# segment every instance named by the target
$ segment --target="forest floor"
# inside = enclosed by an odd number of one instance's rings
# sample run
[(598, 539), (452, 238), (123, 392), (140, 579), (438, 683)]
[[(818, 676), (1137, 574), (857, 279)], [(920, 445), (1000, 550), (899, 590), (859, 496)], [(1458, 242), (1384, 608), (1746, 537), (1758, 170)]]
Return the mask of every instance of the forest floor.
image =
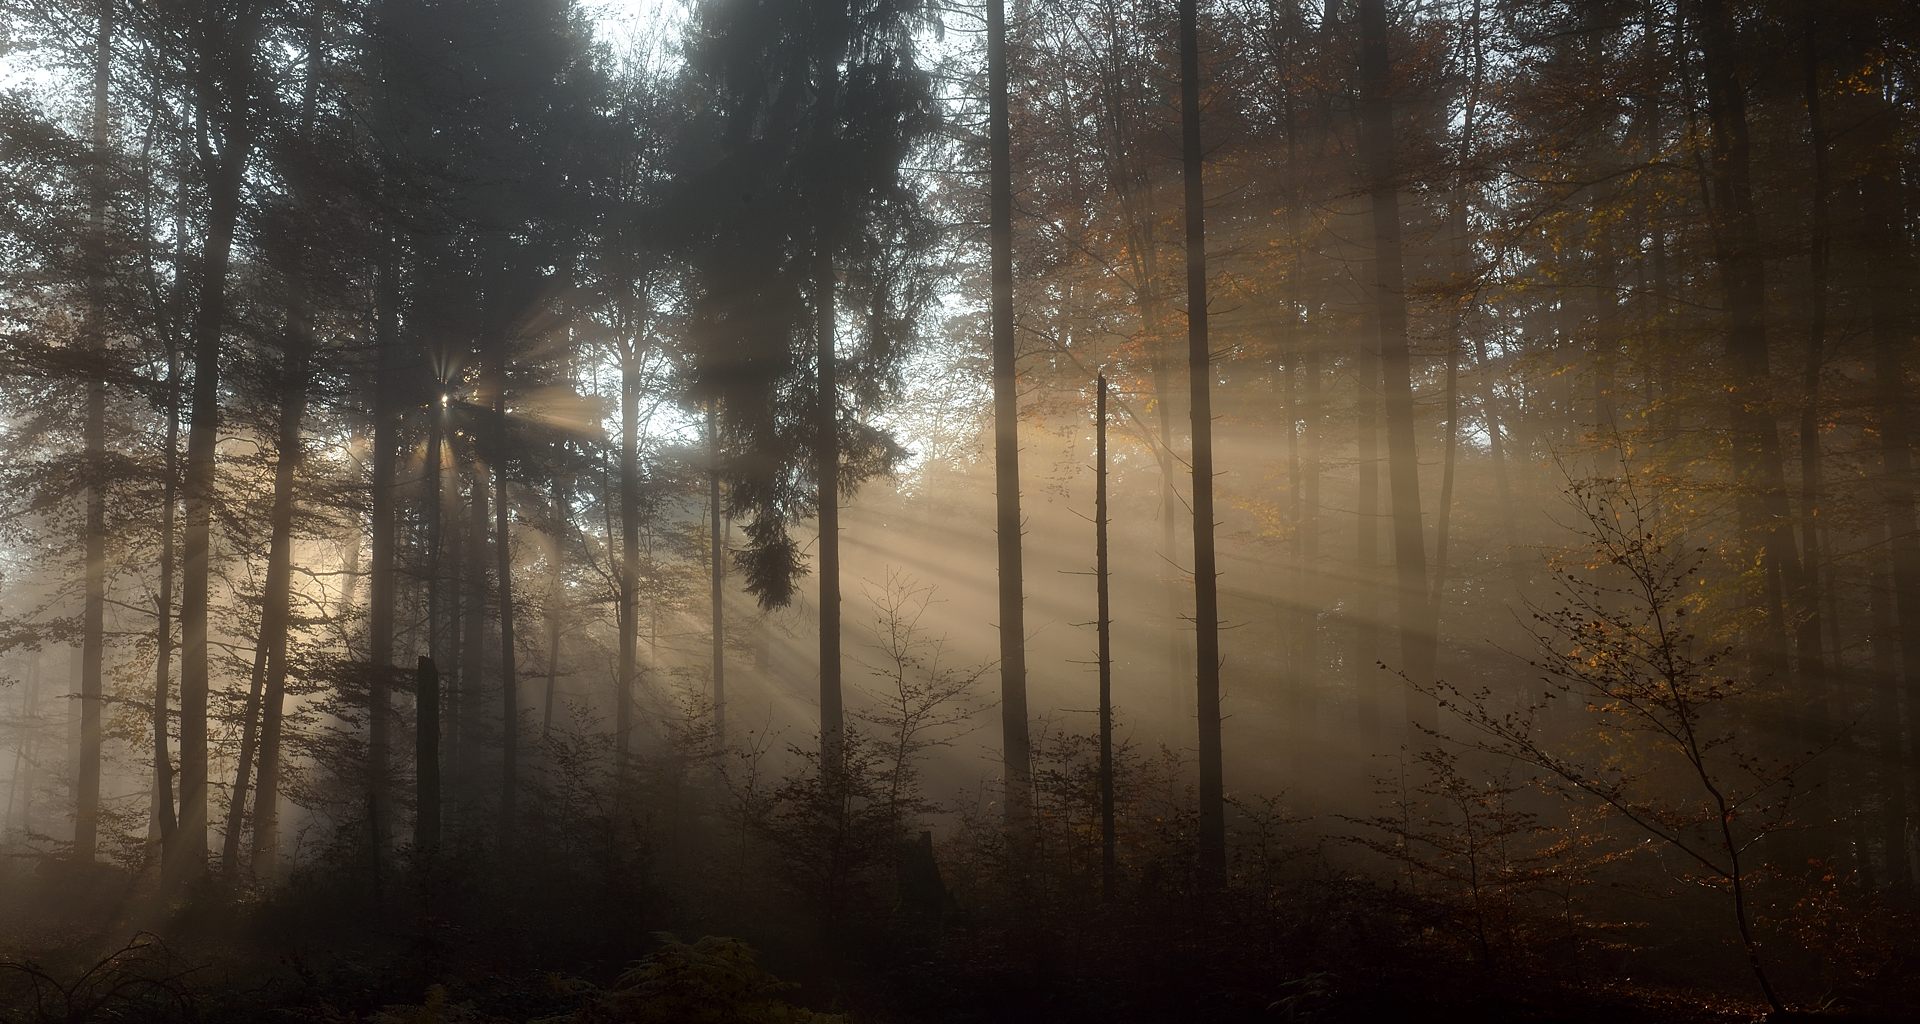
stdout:
[[(1188, 915), (1132, 906), (1073, 915), (962, 915), (947, 921), (848, 921), (839, 927), (801, 926), (778, 910), (754, 920), (684, 902), (658, 901), (655, 912), (629, 916), (617, 905), (594, 917), (536, 911), (557, 901), (482, 898), (424, 913), (403, 883), (390, 883), (381, 904), (346, 899), (320, 879), (261, 894), (210, 886), (187, 900), (159, 901), (149, 887), (102, 869), (0, 889), (0, 1022), (283, 1021), (316, 1024), (574, 1024), (659, 1021), (977, 1024), (1004, 1021), (1086, 1022), (1421, 1021), (1727, 1024), (1765, 1019), (1765, 1007), (1734, 987), (1697, 988), (1675, 979), (1706, 966), (1671, 960), (1652, 978), (1639, 978), (1631, 955), (1545, 946), (1481, 960), (1432, 927), (1386, 906), (1379, 890), (1351, 889), (1272, 922), (1239, 906)], [(1885, 999), (1802, 1019), (1909, 1020)]]

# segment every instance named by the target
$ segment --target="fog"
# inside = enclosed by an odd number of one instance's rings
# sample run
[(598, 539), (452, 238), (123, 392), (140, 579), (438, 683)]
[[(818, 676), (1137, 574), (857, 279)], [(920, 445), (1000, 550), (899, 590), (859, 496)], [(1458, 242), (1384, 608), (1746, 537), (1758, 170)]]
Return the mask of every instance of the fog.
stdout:
[(1916, 1010), (1920, 514), (1914, 480), (1916, 33), (1900, 13), (1758, 3), (1065, 1), (952, 7), (885, 0), (583, 5), (565, 0), (20, 3), (0, 13), (0, 1021), (682, 1021), (1902, 1019)]

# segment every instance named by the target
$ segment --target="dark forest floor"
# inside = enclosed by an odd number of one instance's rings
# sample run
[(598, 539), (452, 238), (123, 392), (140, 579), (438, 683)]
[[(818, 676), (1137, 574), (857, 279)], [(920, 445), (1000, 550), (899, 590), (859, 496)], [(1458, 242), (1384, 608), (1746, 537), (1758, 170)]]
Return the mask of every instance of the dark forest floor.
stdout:
[[(937, 921), (894, 913), (821, 924), (780, 905), (766, 908), (638, 893), (591, 908), (530, 878), (496, 889), (448, 884), (430, 908), (415, 878), (391, 877), (376, 891), (359, 879), (321, 871), (268, 893), (210, 885), (184, 899), (158, 901), (150, 884), (100, 869), (50, 873), (0, 892), (0, 1021), (155, 1021), (437, 1024), (694, 1021), (739, 1022), (834, 1020), (938, 1024), (1241, 1021), (1730, 1022), (1762, 1020), (1766, 1008), (1744, 992), (1717, 952), (1683, 946), (1658, 952), (1551, 940), (1479, 955), (1389, 890), (1351, 880), (1301, 890), (1277, 913), (1231, 891), (1207, 904), (1178, 898), (1067, 912), (1037, 896), (1025, 908), (954, 908)], [(1895, 972), (1839, 1000), (1829, 991), (1818, 1019), (1907, 1021), (1920, 1002)], [(1909, 974), (1916, 952), (1894, 959)]]

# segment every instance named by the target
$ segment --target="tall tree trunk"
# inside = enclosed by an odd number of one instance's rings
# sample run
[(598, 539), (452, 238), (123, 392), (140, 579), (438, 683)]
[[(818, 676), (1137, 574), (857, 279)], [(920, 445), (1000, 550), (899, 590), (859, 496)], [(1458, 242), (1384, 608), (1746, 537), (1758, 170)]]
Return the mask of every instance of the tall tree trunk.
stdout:
[[(818, 390), (815, 427), (818, 437), (815, 471), (818, 493), (820, 732), (821, 771), (836, 780), (843, 766), (844, 717), (842, 688), (839, 487), (840, 456), (836, 342), (837, 330), (834, 260), (838, 210), (830, 200), (833, 190), (829, 157), (836, 143), (840, 84), (838, 51), (818, 60), (814, 130), (820, 169), (817, 218), (813, 228), (813, 291), (818, 372)], [(846, 0), (828, 0), (819, 5), (819, 29), (823, 39), (838, 41), (845, 36)]]
[(550, 732), (557, 698), (557, 682), (567, 610), (566, 605), (567, 597), (563, 564), (567, 526), (571, 518), (571, 507), (565, 484), (557, 478), (552, 482), (552, 533), (549, 550), (551, 558), (547, 600), (547, 665), (541, 734), (544, 739)]
[(475, 464), (469, 475), (469, 504), (462, 549), (467, 592), (464, 601), (464, 641), (460, 682), (461, 760), (457, 762), (456, 793), (477, 798), (479, 791), (483, 705), (482, 700), (486, 686), (486, 631), (490, 568), (488, 562), (490, 529), (489, 478), (485, 465)]
[(392, 381), (398, 370), (400, 281), (398, 241), (390, 234), (384, 239), (377, 274), (377, 362), (373, 409), (371, 521), (367, 687), (368, 742), (365, 787), (370, 862), (377, 874), (384, 858), (389, 836), (389, 794), (391, 706), (396, 578), (395, 567), (396, 522), (397, 402)]
[(267, 658), (264, 627), (256, 638), (255, 651), (246, 698), (242, 710), (242, 735), (236, 763), (234, 784), (230, 789), (220, 864), (220, 875), (230, 879), (238, 875), (242, 836), (245, 830), (246, 802), (259, 736), (259, 715)]
[[(1422, 683), (1432, 679), (1437, 643), (1429, 597), (1415, 443), (1411, 373), (1398, 192), (1386, 14), (1383, 0), (1360, 0), (1362, 125), (1360, 140), (1371, 196), (1374, 250), (1374, 289), (1383, 400), (1388, 440), (1388, 458), (1398, 589), (1398, 619), (1403, 673)], [(1431, 727), (1437, 722), (1437, 710), (1428, 699), (1407, 688), (1407, 720), (1414, 725)]]
[(423, 655), (417, 658), (415, 685), (417, 705), (416, 718), (416, 797), (417, 809), (414, 832), (415, 853), (430, 857), (437, 849), (440, 839), (440, 679), (433, 657)]
[(113, 31), (112, 3), (100, 3), (98, 15), (93, 74), (92, 149), (88, 180), (89, 218), (87, 276), (86, 347), (98, 362), (88, 380), (84, 433), (87, 471), (82, 659), (80, 687), (81, 745), (76, 784), (73, 859), (89, 863), (95, 859), (98, 840), (100, 785), (101, 777), (106, 538), (105, 521), (106, 370), (107, 175), (110, 117), (109, 96)]
[(515, 637), (515, 612), (512, 595), (512, 565), (507, 463), (509, 445), (506, 409), (506, 370), (503, 351), (497, 354), (495, 372), (498, 385), (493, 405), (495, 552), (501, 640), (502, 750), (499, 802), (499, 842), (510, 846), (516, 834), (517, 819), (519, 723), (520, 710), (517, 685)]
[(255, 801), (251, 866), (257, 876), (270, 877), (277, 871), (280, 785), (283, 744), (285, 687), (289, 672), (288, 653), (291, 618), (291, 533), (295, 484), (304, 453), (300, 437), (307, 399), (310, 341), (304, 298), (290, 302), (288, 350), (279, 426), (278, 449), (270, 523), (271, 535), (261, 623), (261, 643), (267, 653), (261, 715), (258, 792)]
[(201, 286), (192, 326), (194, 376), (183, 495), (185, 503), (183, 541), (180, 777), (181, 787), (178, 854), (169, 861), (181, 881), (202, 877), (207, 867), (209, 810), (208, 711), (210, 675), (209, 628), (212, 510), (216, 495), (215, 463), (220, 411), (219, 369), (226, 310), (226, 280), (247, 162), (252, 146), (252, 85), (254, 32), (260, 12), (253, 3), (244, 3), (232, 19), (216, 19), (201, 28), (202, 63), (225, 71), (208, 71), (197, 84), (196, 103), (208, 121), (220, 125), (224, 143), (217, 152), (203, 145), (199, 159), (207, 171), (207, 225), (200, 265)]
[(1004, 0), (988, 0), (988, 75), (989, 81), (991, 318), (996, 497), (1004, 813), (1009, 826), (1024, 827), (1029, 814), (1030, 758), (1027, 709), (1019, 464), (1017, 375), (1013, 302), (1011, 163)]
[(1700, 0), (1697, 12), (1711, 135), (1710, 170), (1714, 243), (1727, 322), (1726, 349), (1732, 378), (1729, 398), (1739, 521), (1748, 543), (1758, 543), (1766, 585), (1767, 624), (1749, 642), (1761, 670), (1775, 673), (1785, 668), (1784, 645), (1789, 629), (1781, 595), (1782, 589), (1806, 596), (1786, 495), (1779, 440), (1773, 417), (1765, 315), (1767, 294), (1760, 231), (1752, 197), (1746, 99), (1736, 71), (1735, 30), (1725, 0)]
[(1383, 694), (1377, 663), (1381, 660), (1383, 625), (1380, 604), (1379, 396), (1380, 366), (1377, 345), (1370, 328), (1376, 313), (1370, 307), (1364, 318), (1368, 326), (1354, 354), (1356, 458), (1356, 493), (1355, 502), (1356, 538), (1351, 644), (1348, 655), (1356, 701), (1359, 730), (1370, 746), (1377, 748), (1385, 740)]
[(1210, 391), (1212, 373), (1208, 332), (1202, 147), (1200, 138), (1199, 63), (1196, 0), (1181, 0), (1182, 134), (1185, 201), (1190, 399), (1193, 446), (1193, 508), (1195, 607), (1198, 707), (1199, 795), (1199, 867), (1202, 884), (1213, 887), (1224, 884), (1226, 867), (1221, 723), (1216, 554), (1214, 548), (1213, 464)]
[[(1829, 686), (1824, 667), (1824, 639), (1820, 600), (1820, 512), (1822, 501), (1822, 456), (1820, 436), (1821, 380), (1824, 360), (1831, 229), (1829, 205), (1830, 172), (1820, 86), (1819, 31), (1817, 19), (1809, 16), (1804, 33), (1804, 88), (1813, 171), (1809, 249), (1809, 314), (1799, 424), (1801, 572), (1796, 648), (1803, 712), (1798, 716), (1801, 742), (1811, 751), (1827, 741), (1829, 729)], [(1815, 818), (1829, 819), (1832, 814), (1829, 758), (1817, 758), (1808, 767)], [(1830, 833), (1819, 833), (1808, 838), (1815, 847)]]
[[(638, 411), (640, 387), (638, 356), (630, 351), (623, 356), (621, 409), (622, 433), (619, 458), (621, 542), (620, 577), (618, 598), (619, 656), (617, 704), (615, 716), (615, 752), (617, 772), (624, 778), (630, 751), (633, 700), (637, 682), (637, 653), (639, 569), (639, 485), (638, 450), (640, 429)], [(625, 344), (638, 344), (630, 339)]]
[[(429, 400), (429, 438), (426, 455), (427, 496), (426, 501), (428, 562), (427, 583), (428, 654), (416, 661), (415, 794), (414, 848), (417, 854), (431, 856), (438, 848), (441, 826), (441, 682), (438, 667), (443, 658), (441, 639), (441, 552), (445, 499), (443, 455), (447, 409), (446, 383), (436, 370), (433, 393)], [(436, 361), (437, 366), (447, 365), (444, 356)]]
[(1117, 883), (1115, 803), (1112, 738), (1113, 730), (1111, 633), (1108, 538), (1107, 382), (1102, 374), (1097, 381), (1096, 410), (1096, 618), (1099, 683), (1098, 705), (1099, 727), (1099, 764), (1098, 768), (1102, 861), (1102, 899), (1110, 902), (1115, 898)]
[(1902, 230), (1905, 214), (1898, 143), (1891, 130), (1893, 115), (1880, 97), (1883, 84), (1874, 79), (1876, 122), (1882, 126), (1871, 141), (1871, 159), (1859, 187), (1864, 226), (1863, 254), (1871, 272), (1867, 287), (1875, 403), (1880, 437), (1882, 515), (1891, 550), (1892, 607), (1899, 652), (1898, 688), (1907, 696), (1905, 754), (1899, 742), (1883, 743), (1882, 758), (1890, 759), (1888, 791), (1882, 795), (1890, 819), (1899, 819), (1889, 834), (1897, 832), (1899, 860), (1889, 865), (1890, 882), (1902, 892), (1911, 888), (1913, 879), (1908, 850), (1915, 794), (1920, 792), (1920, 778), (1913, 775), (1920, 743), (1913, 732), (1920, 717), (1913, 706), (1920, 690), (1920, 517), (1916, 517), (1908, 356), (1912, 303), (1908, 295), (1912, 255)]
[(458, 792), (450, 777), (457, 779), (463, 755), (463, 700), (464, 625), (466, 617), (466, 584), (465, 526), (458, 518), (462, 510), (459, 465), (452, 438), (442, 436), (448, 452), (443, 458), (448, 476), (442, 488), (441, 528), (448, 560), (440, 574), (447, 588), (447, 639), (442, 649), (445, 658), (435, 663), (447, 665), (452, 677), (441, 676), (444, 731), (443, 767), (440, 773), (443, 815), (455, 805)]
[(710, 398), (706, 405), (706, 424), (709, 462), (708, 485), (710, 544), (710, 602), (713, 723), (715, 748), (724, 750), (726, 741), (726, 708), (724, 594), (726, 539), (723, 508), (721, 504), (721, 464), (715, 400)]
[(179, 485), (180, 367), (178, 353), (168, 351), (167, 413), (159, 575), (156, 599), (156, 655), (150, 727), (154, 748), (154, 766), (151, 815), (161, 857), (172, 848), (178, 824), (174, 799), (174, 776), (170, 749), (170, 674), (174, 651), (173, 630), (174, 577), (176, 564), (176, 515)]

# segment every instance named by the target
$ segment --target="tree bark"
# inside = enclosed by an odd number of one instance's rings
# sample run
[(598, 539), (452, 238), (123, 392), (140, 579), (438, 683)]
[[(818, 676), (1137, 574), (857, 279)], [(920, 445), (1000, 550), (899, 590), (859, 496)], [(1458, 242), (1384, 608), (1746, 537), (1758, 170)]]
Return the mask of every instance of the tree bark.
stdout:
[(1697, 13), (1711, 135), (1710, 168), (1714, 244), (1727, 319), (1726, 348), (1732, 378), (1729, 396), (1739, 517), (1747, 542), (1758, 543), (1767, 584), (1765, 596), (1769, 623), (1748, 644), (1762, 672), (1785, 669), (1784, 644), (1789, 631), (1780, 591), (1806, 595), (1787, 502), (1779, 441), (1773, 418), (1765, 316), (1767, 293), (1760, 233), (1752, 197), (1746, 99), (1735, 68), (1735, 30), (1724, 0), (1700, 0)]
[(721, 504), (721, 465), (715, 401), (710, 398), (706, 405), (706, 423), (709, 462), (708, 487), (710, 545), (710, 600), (713, 724), (715, 749), (724, 750), (726, 741), (725, 629), (723, 600), (725, 575), (726, 539), (723, 508)]
[[(818, 436), (815, 468), (818, 511), (819, 594), (820, 749), (823, 773), (838, 778), (844, 738), (841, 641), (841, 604), (839, 534), (839, 477), (840, 463), (834, 256), (836, 204), (830, 201), (833, 185), (828, 174), (837, 137), (839, 93), (839, 48), (816, 61), (817, 89), (814, 128), (820, 166), (817, 220), (814, 225), (813, 280), (818, 387), (815, 428)], [(831, 0), (820, 5), (820, 28), (823, 40), (841, 39), (846, 15), (845, 0)]]
[[(1894, 115), (1878, 101), (1873, 122), (1884, 126), (1871, 141), (1872, 150), (1859, 195), (1864, 224), (1863, 254), (1870, 271), (1868, 294), (1875, 410), (1880, 441), (1882, 519), (1890, 547), (1891, 607), (1899, 653), (1897, 688), (1908, 696), (1904, 755), (1899, 740), (1883, 738), (1881, 756), (1889, 762), (1885, 800), (1889, 822), (1889, 853), (1902, 857), (1888, 866), (1891, 885), (1904, 892), (1912, 888), (1912, 870), (1906, 858), (1914, 796), (1920, 789), (1920, 778), (1915, 778), (1916, 720), (1911, 704), (1920, 687), (1920, 517), (1916, 516), (1907, 356), (1913, 312), (1908, 293), (1912, 256), (1903, 236), (1904, 209), (1898, 144), (1890, 129)], [(1874, 79), (1876, 100), (1883, 84)]]
[(1021, 517), (1020, 513), (1017, 374), (1013, 301), (1011, 148), (1008, 116), (1005, 0), (988, 0), (988, 72), (989, 84), (991, 324), (996, 491), (1004, 811), (1009, 826), (1023, 827), (1029, 815), (1030, 758), (1027, 711)]
[(170, 717), (171, 665), (174, 653), (173, 634), (174, 579), (176, 563), (176, 518), (179, 484), (180, 368), (178, 354), (170, 349), (166, 397), (168, 418), (164, 458), (165, 463), (161, 523), (161, 547), (156, 600), (156, 655), (150, 727), (154, 746), (154, 770), (152, 790), (152, 820), (162, 858), (173, 846), (178, 825), (174, 800), (174, 776), (170, 751)]
[[(630, 750), (633, 698), (637, 682), (637, 621), (639, 578), (639, 470), (638, 466), (640, 378), (637, 354), (630, 351), (623, 356), (621, 408), (622, 433), (619, 457), (620, 489), (621, 552), (617, 618), (619, 631), (619, 661), (615, 721), (615, 747), (616, 771), (624, 778)], [(637, 342), (628, 338), (622, 343), (637, 346)]]
[(400, 274), (398, 242), (390, 233), (383, 241), (377, 274), (377, 360), (373, 407), (368, 651), (367, 682), (368, 741), (365, 786), (370, 863), (376, 872), (384, 859), (390, 833), (388, 804), (395, 590), (397, 420), (399, 416), (392, 380), (398, 371)]
[(89, 217), (85, 328), (87, 349), (98, 362), (88, 380), (84, 429), (87, 465), (82, 660), (80, 687), (81, 745), (76, 781), (73, 858), (91, 864), (97, 853), (102, 750), (104, 619), (106, 587), (105, 522), (106, 374), (107, 176), (111, 119), (109, 100), (113, 32), (112, 3), (100, 3), (97, 21), (93, 76), (92, 149), (88, 180)]
[(1097, 381), (1096, 408), (1096, 617), (1099, 682), (1099, 762), (1098, 773), (1102, 860), (1102, 899), (1109, 902), (1115, 898), (1117, 882), (1115, 804), (1112, 739), (1113, 729), (1111, 633), (1108, 538), (1107, 381), (1102, 374)]
[[(1396, 569), (1402, 671), (1414, 681), (1426, 682), (1432, 679), (1437, 645), (1428, 588), (1415, 441), (1401, 227), (1395, 166), (1395, 146), (1386, 14), (1383, 0), (1361, 0), (1362, 149), (1371, 196), (1374, 249), (1373, 301), (1376, 309), (1383, 403), (1385, 412)], [(1430, 729), (1437, 723), (1437, 709), (1414, 689), (1407, 688), (1407, 721)]]
[(217, 153), (203, 145), (199, 160), (208, 171), (207, 226), (201, 261), (201, 286), (191, 330), (194, 368), (186, 469), (182, 490), (185, 504), (183, 540), (180, 780), (181, 789), (177, 855), (169, 860), (180, 882), (201, 877), (207, 868), (209, 810), (208, 773), (209, 624), (212, 510), (216, 497), (216, 450), (220, 412), (219, 369), (226, 310), (226, 280), (247, 162), (252, 146), (253, 38), (260, 14), (253, 3), (242, 3), (231, 19), (210, 17), (200, 30), (202, 72), (196, 84), (196, 103), (209, 123), (220, 126), (223, 144)]
[(464, 601), (463, 651), (459, 693), (461, 752), (454, 781), (456, 800), (478, 795), (480, 778), (482, 699), (486, 685), (486, 630), (489, 589), (489, 545), (490, 541), (489, 478), (485, 465), (474, 464), (470, 472), (468, 515), (462, 547), (467, 592)]
[(510, 530), (510, 510), (506, 461), (508, 449), (506, 402), (506, 378), (504, 352), (496, 354), (495, 372), (498, 385), (493, 405), (494, 456), (493, 460), (496, 571), (500, 613), (502, 716), (502, 753), (499, 801), (499, 840), (504, 846), (513, 843), (517, 826), (519, 721), (515, 639), (515, 612), (512, 595), (512, 564)]
[(234, 783), (230, 790), (220, 862), (220, 875), (230, 879), (238, 874), (242, 835), (245, 830), (247, 797), (259, 738), (259, 715), (267, 658), (264, 627), (257, 638), (247, 694), (242, 711), (242, 735), (236, 763)]
[(1192, 441), (1195, 610), (1199, 736), (1199, 869), (1202, 886), (1217, 887), (1224, 884), (1226, 870), (1216, 558), (1214, 544), (1213, 462), (1210, 400), (1211, 366), (1207, 312), (1207, 280), (1204, 222), (1203, 156), (1200, 137), (1199, 64), (1196, 0), (1181, 0), (1182, 140), (1185, 202), (1190, 398)]

